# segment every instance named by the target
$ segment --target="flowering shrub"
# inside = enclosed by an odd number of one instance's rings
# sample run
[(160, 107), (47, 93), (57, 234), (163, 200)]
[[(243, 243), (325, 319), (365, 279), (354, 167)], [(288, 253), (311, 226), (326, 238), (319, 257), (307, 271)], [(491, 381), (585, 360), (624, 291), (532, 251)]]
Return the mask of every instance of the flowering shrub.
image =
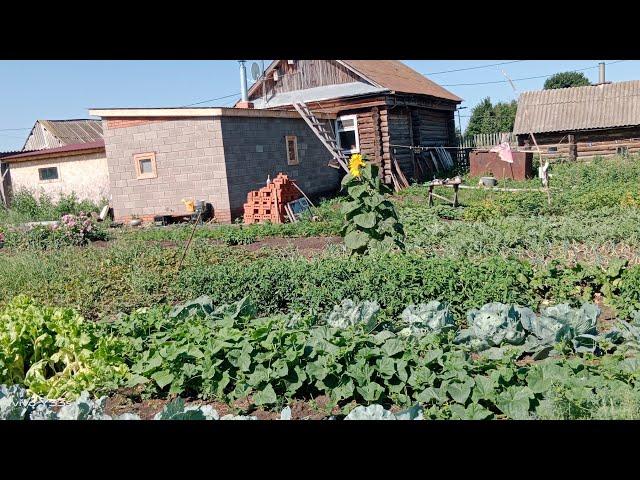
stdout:
[(14, 248), (32, 248), (45, 249), (58, 248), (64, 246), (78, 246), (85, 245), (91, 241), (107, 239), (107, 235), (106, 231), (95, 223), (91, 217), (83, 212), (81, 212), (77, 215), (68, 214), (63, 216), (59, 222), (51, 224), (38, 224), (30, 227), (24, 231), (14, 230), (7, 235), (7, 246)]

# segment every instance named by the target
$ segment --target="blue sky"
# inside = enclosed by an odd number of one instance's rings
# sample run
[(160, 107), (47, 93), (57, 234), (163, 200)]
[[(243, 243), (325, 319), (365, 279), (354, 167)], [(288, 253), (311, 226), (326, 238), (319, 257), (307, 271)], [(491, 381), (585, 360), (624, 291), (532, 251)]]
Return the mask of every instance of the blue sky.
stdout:
[[(0, 61), (0, 151), (21, 149), (30, 128), (37, 119), (57, 119), (88, 118), (88, 107), (153, 107), (180, 106), (239, 93), (238, 63), (232, 60), (184, 61), (128, 61)], [(462, 106), (469, 107), (460, 112), (464, 129), (472, 107), (488, 95), (493, 102), (514, 100), (514, 92), (508, 83), (492, 83), (484, 85), (459, 85), (455, 84), (505, 81), (501, 68), (513, 79), (549, 75), (561, 71), (591, 68), (583, 72), (593, 82), (598, 80), (597, 62), (613, 62), (618, 60), (528, 60), (496, 66), (444, 73), (438, 72), (482, 66), (510, 60), (408, 60), (404, 62), (464, 99)], [(616, 81), (640, 79), (640, 61), (631, 60), (607, 65), (607, 80)], [(545, 78), (515, 81), (517, 90), (521, 91), (541, 89)], [(229, 98), (201, 104), (200, 106), (231, 106), (236, 98)]]

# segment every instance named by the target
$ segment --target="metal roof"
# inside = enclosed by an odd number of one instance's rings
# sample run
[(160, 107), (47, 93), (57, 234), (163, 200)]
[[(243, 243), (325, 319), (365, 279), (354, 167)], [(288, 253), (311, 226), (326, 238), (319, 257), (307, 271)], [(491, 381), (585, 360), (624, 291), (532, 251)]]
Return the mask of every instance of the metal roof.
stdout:
[(3, 157), (3, 161), (11, 163), (15, 161), (30, 160), (36, 160), (40, 157), (47, 157), (62, 156), (70, 154), (79, 154), (85, 151), (100, 150), (104, 150), (104, 139), (100, 139), (92, 142), (71, 144), (60, 147), (24, 152), (20, 152), (16, 154)]
[(455, 95), (418, 72), (401, 62), (396, 60), (341, 60), (347, 65), (351, 67), (365, 77), (383, 87), (395, 92), (426, 95), (458, 102), (462, 102), (461, 98)]
[[(463, 100), (398, 60), (333, 60), (353, 72), (371, 87), (393, 92), (426, 95), (453, 101), (459, 103)], [(267, 75), (283, 60), (274, 60), (266, 70)], [(256, 90), (263, 80), (259, 80), (249, 88), (249, 96)], [(337, 97), (330, 97), (324, 99), (339, 98)], [(330, 87), (337, 87), (337, 84)]]
[(275, 107), (285, 105), (289, 105), (295, 102), (304, 102), (319, 101), (375, 93), (388, 92), (388, 89), (376, 87), (360, 82), (352, 82), (311, 88), (307, 89), (279, 93), (271, 98), (267, 98), (266, 105), (261, 97), (257, 98), (252, 101), (256, 109), (260, 109), (268, 107)]
[(514, 129), (514, 134), (520, 134), (570, 131), (609, 128), (640, 125), (640, 80), (590, 86), (523, 92), (519, 97)]
[(73, 120), (38, 120), (34, 126), (24, 145), (23, 150), (36, 150), (74, 144), (91, 142), (102, 139), (103, 134), (101, 120), (85, 119), (77, 119)]

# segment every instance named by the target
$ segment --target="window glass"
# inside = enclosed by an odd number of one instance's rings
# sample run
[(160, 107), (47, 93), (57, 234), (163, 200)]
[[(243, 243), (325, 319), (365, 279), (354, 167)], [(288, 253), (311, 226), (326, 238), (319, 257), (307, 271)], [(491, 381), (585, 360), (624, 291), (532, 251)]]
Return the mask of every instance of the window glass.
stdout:
[(144, 159), (140, 160), (140, 172), (143, 174), (148, 174), (153, 173), (153, 167), (151, 159)]
[(58, 175), (58, 171), (57, 167), (49, 167), (45, 168), (42, 168), (38, 170), (39, 174), (39, 177), (41, 181), (51, 180), (55, 180), (59, 178)]
[(357, 148), (356, 139), (356, 132), (353, 130), (349, 131), (345, 131), (339, 132), (339, 139), (340, 145), (343, 150), (354, 150)]

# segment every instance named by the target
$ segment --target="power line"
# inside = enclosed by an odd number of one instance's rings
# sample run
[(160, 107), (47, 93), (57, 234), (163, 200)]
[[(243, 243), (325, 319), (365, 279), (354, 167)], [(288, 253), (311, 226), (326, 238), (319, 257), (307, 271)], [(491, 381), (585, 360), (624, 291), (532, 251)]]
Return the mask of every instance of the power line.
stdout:
[[(448, 86), (467, 86), (482, 85), (504, 83), (509, 83), (509, 80), (500, 80), (498, 81), (480, 82), (472, 83), (450, 84), (442, 84), (441, 86), (447, 87)], [(513, 81), (522, 81), (536, 79), (547, 78), (556, 74), (554, 73), (552, 74), (521, 78), (513, 79)], [(578, 72), (600, 68), (597, 66), (593, 66), (582, 69), (571, 70), (570, 72)], [(617, 63), (623, 62), (628, 60), (619, 60), (617, 61), (611, 62), (605, 65), (611, 65)]]
[(14, 128), (0, 129), (0, 131), (8, 131), (25, 130), (29, 130), (33, 127), (28, 127), (24, 128)]
[(514, 61), (502, 62), (498, 63), (485, 65), (465, 68), (450, 70), (437, 72), (425, 73), (422, 75), (433, 75), (449, 73), (454, 72), (465, 71), (469, 70), (480, 69), (494, 66), (510, 64), (515, 63), (521, 62), (524, 60), (518, 60)]
[(233, 94), (215, 98), (205, 100), (182, 106), (181, 108), (197, 105), (227, 98), (239, 96), (241, 94), (239, 93), (235, 93), (237, 94)]

